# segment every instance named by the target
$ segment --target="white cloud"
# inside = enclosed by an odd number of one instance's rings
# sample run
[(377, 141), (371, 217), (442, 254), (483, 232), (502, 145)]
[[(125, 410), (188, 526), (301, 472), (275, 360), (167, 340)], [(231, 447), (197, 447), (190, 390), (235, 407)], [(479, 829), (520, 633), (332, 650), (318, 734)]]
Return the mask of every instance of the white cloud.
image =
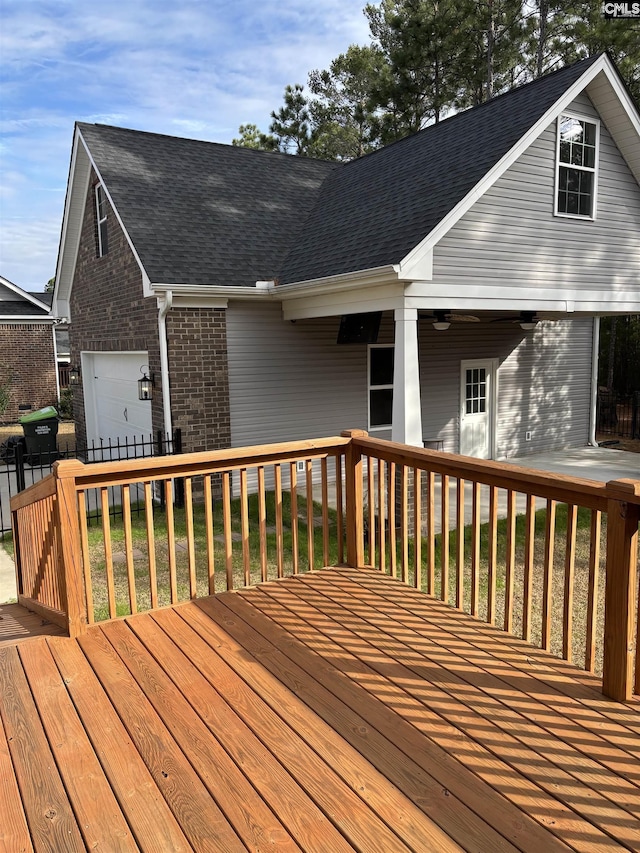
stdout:
[(365, 0), (236, 0), (110, 0), (109, 4), (90, 4), (82, 0), (3, 0), (3, 24), (0, 34), (0, 49), (3, 59), (3, 119), (0, 125), (3, 184), (0, 193), (0, 272), (21, 286), (33, 287), (47, 281), (55, 267), (74, 121), (78, 120), (126, 126), (144, 130), (230, 142), (241, 123), (254, 123), (267, 130), (270, 111), (279, 107), (286, 83), (305, 82), (310, 69), (326, 66), (352, 43), (366, 43), (369, 34), (362, 10)]

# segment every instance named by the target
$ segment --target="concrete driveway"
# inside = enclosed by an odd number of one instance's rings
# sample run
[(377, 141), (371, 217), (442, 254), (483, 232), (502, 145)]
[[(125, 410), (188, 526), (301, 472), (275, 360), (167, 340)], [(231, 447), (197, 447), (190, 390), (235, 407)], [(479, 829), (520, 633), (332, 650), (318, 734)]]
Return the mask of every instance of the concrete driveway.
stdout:
[(505, 460), (511, 464), (549, 472), (606, 482), (617, 479), (640, 479), (640, 453), (617, 450), (603, 447), (584, 447), (576, 449), (537, 454)]

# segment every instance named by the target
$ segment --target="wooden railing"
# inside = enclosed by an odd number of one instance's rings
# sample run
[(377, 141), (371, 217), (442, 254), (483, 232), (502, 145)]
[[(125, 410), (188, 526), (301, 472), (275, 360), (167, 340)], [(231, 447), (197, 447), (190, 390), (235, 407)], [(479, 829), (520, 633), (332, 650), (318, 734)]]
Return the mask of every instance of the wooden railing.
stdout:
[[(637, 560), (640, 483), (622, 480), (604, 484), (375, 440), (359, 429), (332, 438), (152, 459), (89, 465), (74, 460), (57, 462), (52, 475), (11, 501), (21, 602), (65, 625), (72, 636), (83, 632), (89, 623), (341, 562), (356, 567), (373, 567), (602, 676), (604, 694), (624, 701), (640, 690), (640, 662), (637, 658)], [(98, 528), (88, 527), (86, 509), (89, 494), (97, 492), (103, 510)], [(174, 509), (172, 495), (176, 478), (184, 481), (185, 509)], [(112, 522), (108, 508), (115, 502), (122, 507), (122, 524)]]

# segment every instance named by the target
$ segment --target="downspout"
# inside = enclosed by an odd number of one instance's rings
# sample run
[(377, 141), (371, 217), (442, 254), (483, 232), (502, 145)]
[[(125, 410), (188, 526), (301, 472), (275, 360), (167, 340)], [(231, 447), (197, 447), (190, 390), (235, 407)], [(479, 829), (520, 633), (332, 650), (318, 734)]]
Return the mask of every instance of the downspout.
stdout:
[(166, 321), (166, 316), (173, 304), (173, 294), (171, 290), (166, 290), (161, 298), (158, 321), (159, 325), (159, 342), (162, 396), (163, 400), (163, 410), (164, 428), (166, 436), (171, 439), (173, 435), (170, 392), (169, 371), (168, 351)]
[(589, 446), (599, 447), (596, 439), (597, 417), (598, 368), (599, 362), (600, 317), (593, 317), (593, 323), (592, 346), (592, 365), (591, 388), (591, 402), (589, 432)]

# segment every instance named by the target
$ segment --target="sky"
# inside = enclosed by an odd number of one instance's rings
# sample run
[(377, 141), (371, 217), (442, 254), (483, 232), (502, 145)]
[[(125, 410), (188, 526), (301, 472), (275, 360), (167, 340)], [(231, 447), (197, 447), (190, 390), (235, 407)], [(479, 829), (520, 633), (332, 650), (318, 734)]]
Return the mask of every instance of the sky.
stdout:
[(240, 124), (253, 123), (266, 133), (272, 110), (280, 108), (286, 84), (305, 83), (310, 70), (325, 68), (352, 43), (365, 44), (369, 40), (363, 0), (107, 0), (0, 0), (0, 275), (27, 291), (40, 292), (55, 273), (75, 121), (93, 122), (230, 144)]

